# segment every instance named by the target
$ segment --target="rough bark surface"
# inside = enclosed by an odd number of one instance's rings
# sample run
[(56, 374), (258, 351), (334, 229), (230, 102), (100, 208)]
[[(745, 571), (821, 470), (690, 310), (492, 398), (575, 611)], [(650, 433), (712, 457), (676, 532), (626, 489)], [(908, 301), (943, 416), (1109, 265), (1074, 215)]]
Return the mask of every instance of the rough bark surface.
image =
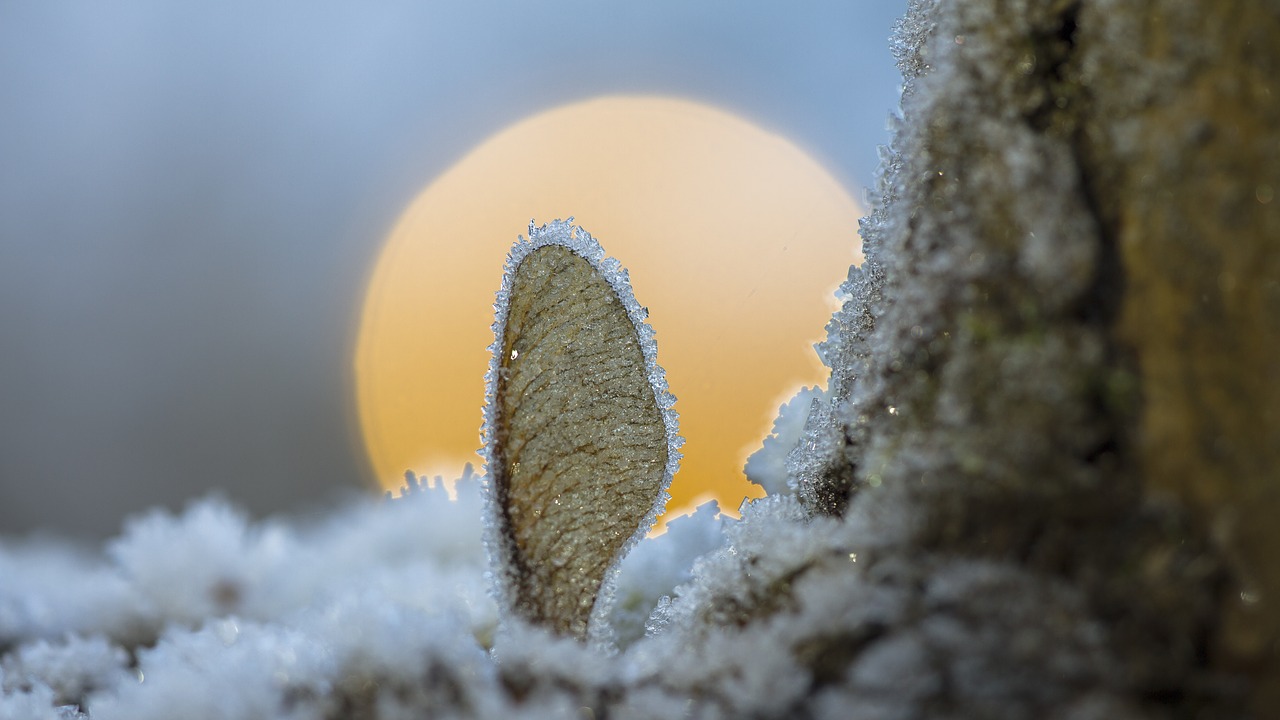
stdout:
[(1275, 518), (1280, 501), (1280, 207), (1274, 198), (1280, 179), (1280, 2), (1171, 3), (1156, 13), (1114, 3), (1085, 3), (1080, 22), (1098, 31), (1082, 37), (1079, 72), (1095, 109), (1084, 122), (1084, 168), (1094, 186), (1099, 217), (1121, 263), (1124, 287), (1116, 338), (1135, 355), (1142, 401), (1135, 453), (1148, 493), (1168, 493), (1194, 514), (1198, 531), (1209, 534), (1228, 559), (1232, 575), (1214, 657), (1269, 681), (1259, 684), (1258, 716), (1280, 716), (1280, 676), (1275, 658), (1280, 627), (1280, 527)]
[(1280, 585), (1277, 461), (1280, 454), (1280, 277), (1276, 191), (1280, 186), (1280, 3), (1122, 3), (1105, 0), (976, 0), (914, 3), (896, 49), (906, 80), (902, 124), (886, 157), (880, 205), (863, 227), (868, 263), (845, 286), (853, 297), (833, 322), (826, 350), (833, 372), (831, 403), (811, 413), (809, 433), (794, 459), (843, 435), (842, 452), (793, 464), (799, 497), (811, 511), (866, 518), (911, 516), (914, 521), (881, 528), (905, 549), (996, 559), (1070, 583), (1110, 634), (1113, 659), (1136, 681), (1129, 690), (1159, 706), (1230, 714), (1247, 694), (1258, 717), (1280, 716), (1280, 682), (1276, 662)]

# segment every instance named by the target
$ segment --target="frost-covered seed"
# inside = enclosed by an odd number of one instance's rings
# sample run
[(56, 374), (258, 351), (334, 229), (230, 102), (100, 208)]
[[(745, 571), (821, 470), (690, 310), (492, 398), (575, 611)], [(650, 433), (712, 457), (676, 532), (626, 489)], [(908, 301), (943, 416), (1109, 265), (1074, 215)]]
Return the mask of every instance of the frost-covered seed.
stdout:
[(674, 415), (662, 370), (655, 363), (652, 333), (643, 322), (648, 313), (635, 301), (619, 263), (603, 258), (603, 249), (586, 233), (560, 221), (536, 230), (513, 248), (499, 298), (484, 430), (489, 474), (490, 552), (498, 568), (499, 595), (508, 612), (582, 640), (596, 624), (592, 613), (604, 618), (609, 600), (609, 580), (623, 554), (651, 525), (667, 499), (666, 490), (678, 460)]

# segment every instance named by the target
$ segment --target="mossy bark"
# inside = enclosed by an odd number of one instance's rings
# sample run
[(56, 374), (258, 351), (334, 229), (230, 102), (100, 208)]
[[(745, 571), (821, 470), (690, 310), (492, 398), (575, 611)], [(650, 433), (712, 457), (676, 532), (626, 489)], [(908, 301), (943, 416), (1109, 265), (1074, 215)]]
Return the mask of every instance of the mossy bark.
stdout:
[(902, 120), (884, 168), (880, 205), (864, 227), (868, 263), (850, 277), (851, 300), (831, 327), (832, 401), (811, 417), (811, 438), (830, 417), (844, 445), (797, 478), (801, 498), (814, 512), (898, 517), (905, 508), (918, 521), (885, 528), (905, 548), (999, 559), (1076, 584), (1111, 626), (1118, 658), (1148, 674), (1134, 692), (1221, 710), (1247, 701), (1258, 717), (1280, 717), (1280, 363), (1280, 11), (1280, 2), (1118, 2), (1114, 0), (960, 0), (913, 3), (896, 48), (906, 79)]
[(1085, 4), (1082, 23), (1099, 31), (1082, 37), (1084, 83), (1105, 113), (1092, 113), (1086, 124), (1087, 172), (1096, 179), (1098, 203), (1108, 233), (1114, 238), (1126, 285), (1115, 334), (1136, 358), (1143, 402), (1135, 451), (1147, 492), (1171, 494), (1193, 513), (1199, 527), (1226, 553), (1233, 575), (1221, 621), (1219, 659), (1258, 677), (1258, 716), (1280, 717), (1280, 671), (1276, 656), (1280, 627), (1280, 421), (1280, 202), (1273, 197), (1280, 188), (1280, 4), (1271, 2), (1163, 3), (1158, 9)]

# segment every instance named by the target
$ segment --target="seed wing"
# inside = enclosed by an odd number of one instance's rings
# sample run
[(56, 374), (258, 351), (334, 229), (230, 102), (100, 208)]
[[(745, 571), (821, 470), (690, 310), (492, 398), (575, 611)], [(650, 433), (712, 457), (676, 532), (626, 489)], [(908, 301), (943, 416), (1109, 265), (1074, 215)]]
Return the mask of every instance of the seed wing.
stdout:
[(504, 319), (501, 308), (487, 411), (487, 450), (496, 537), (491, 537), (510, 609), (530, 621), (584, 640), (592, 613), (610, 572), (630, 544), (646, 531), (666, 499), (665, 490), (674, 469), (674, 414), (664, 410), (665, 385), (655, 389), (641, 336), (624, 300), (594, 263), (567, 245), (548, 243), (530, 250), (509, 267)]

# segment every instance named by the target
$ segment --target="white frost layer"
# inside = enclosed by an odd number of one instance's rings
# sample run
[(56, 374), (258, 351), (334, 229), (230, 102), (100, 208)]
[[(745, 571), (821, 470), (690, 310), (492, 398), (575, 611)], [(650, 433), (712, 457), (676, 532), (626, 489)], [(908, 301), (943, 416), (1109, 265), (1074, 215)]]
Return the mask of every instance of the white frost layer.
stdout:
[(788, 479), (788, 456), (797, 446), (804, 435), (805, 423), (815, 402), (826, 401), (826, 393), (819, 387), (801, 389), (791, 400), (781, 406), (770, 435), (763, 442), (763, 446), (747, 459), (744, 472), (748, 480), (762, 487), (768, 495), (788, 494), (793, 490)]
[(692, 566), (697, 558), (719, 547), (724, 542), (723, 527), (726, 519), (719, 514), (717, 502), (711, 501), (698, 507), (692, 514), (678, 517), (667, 522), (665, 534), (644, 540), (621, 562), (610, 619), (617, 644), (622, 647), (629, 646), (645, 634), (646, 623), (661, 600), (672, 595), (677, 587), (692, 580)]
[(276, 619), (303, 608), (345, 597), (356, 590), (381, 592), (396, 602), (427, 608), (460, 601), (478, 629), (496, 623), (496, 609), (488, 602), (481, 573), (485, 561), (480, 542), (481, 506), (478, 483), (464, 478), (457, 486), (458, 499), (451, 502), (445, 492), (420, 493), (393, 503), (360, 501), (318, 526), (298, 526), (270, 520), (255, 525), (239, 510), (216, 498), (194, 503), (178, 516), (157, 510), (128, 522), (124, 534), (109, 543), (104, 558), (62, 548), (0, 545), (0, 647), (32, 641), (99, 635), (126, 646), (149, 642), (170, 627), (196, 628), (211, 618)]
[[(129, 522), (125, 532), (98, 557), (67, 547), (0, 545), (5, 572), (0, 593), (0, 720), (39, 718), (320, 718), (350, 711), (376, 717), (416, 716), (427, 710), (468, 717), (560, 716), (582, 705), (576, 690), (620, 682), (626, 663), (590, 647), (556, 639), (516, 621), (497, 632), (497, 610), (486, 591), (488, 570), (481, 542), (480, 481), (469, 474), (458, 481), (454, 500), (441, 488), (415, 484), (395, 502), (359, 502), (318, 523), (250, 522), (242, 512), (218, 499), (201, 500), (177, 515), (157, 510)], [(623, 571), (619, 585), (627, 643), (637, 639), (655, 602), (689, 579), (694, 558), (719, 546), (724, 536), (714, 502), (670, 522), (666, 535), (641, 541)], [(519, 683), (527, 665), (573, 680), (571, 688), (540, 687), (531, 697), (514, 698), (502, 683)]]
[[(749, 502), (740, 521), (721, 521), (710, 504), (669, 524), (667, 535), (641, 540), (619, 578), (620, 615), (634, 599), (635, 615), (619, 623), (633, 642), (614, 655), (512, 620), (497, 628), (496, 608), (486, 593), (487, 565), (481, 545), (479, 482), (460, 480), (455, 501), (439, 488), (420, 490), (392, 503), (357, 503), (321, 523), (251, 522), (221, 501), (202, 501), (178, 516), (155, 512), (132, 524), (107, 555), (94, 559), (59, 550), (0, 545), (9, 571), (0, 584), (0, 720), (87, 718), (101, 720), (456, 717), (460, 718), (577, 717), (584, 706), (619, 717), (850, 717), (849, 708), (863, 708), (865, 717), (917, 715), (943, 692), (975, 702), (1007, 703), (1009, 718), (1034, 717), (1034, 708), (1072, 704), (1075, 687), (1096, 688), (1078, 702), (1111, 708), (1108, 681), (1126, 677), (1108, 662), (1106, 630), (1088, 617), (1075, 590), (1003, 565), (954, 558), (896, 557), (883, 532), (907, 517), (807, 518), (792, 495)], [(644, 623), (649, 634), (635, 640), (635, 621), (655, 598), (663, 598)], [(173, 572), (164, 588), (154, 582), (158, 566)], [(238, 596), (227, 592), (226, 578), (237, 582)], [(204, 609), (199, 618), (184, 603)]]

